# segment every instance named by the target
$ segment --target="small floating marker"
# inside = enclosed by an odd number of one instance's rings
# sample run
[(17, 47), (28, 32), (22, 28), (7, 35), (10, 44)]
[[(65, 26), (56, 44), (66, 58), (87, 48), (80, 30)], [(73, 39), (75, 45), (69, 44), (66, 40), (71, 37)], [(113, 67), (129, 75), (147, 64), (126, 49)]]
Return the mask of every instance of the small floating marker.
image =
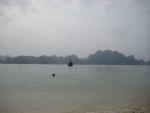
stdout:
[(55, 74), (53, 72), (52, 77), (55, 77)]

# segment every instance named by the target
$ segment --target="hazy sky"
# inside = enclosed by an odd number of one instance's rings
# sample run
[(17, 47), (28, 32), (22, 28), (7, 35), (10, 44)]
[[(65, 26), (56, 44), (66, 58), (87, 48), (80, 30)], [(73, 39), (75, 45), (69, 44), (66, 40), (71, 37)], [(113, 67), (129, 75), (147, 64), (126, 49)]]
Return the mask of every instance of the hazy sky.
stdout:
[(61, 55), (64, 56), (70, 54), (75, 54), (81, 57), (84, 57), (91, 53), (93, 53), (97, 50), (105, 50), (107, 49), (116, 50), (128, 55), (132, 54), (136, 56), (136, 58), (150, 59), (150, 7), (150, 0), (0, 0), (0, 55), (31, 55), (35, 55), (37, 56), (45, 54), (46, 55), (50, 55), (55, 54), (59, 56)]

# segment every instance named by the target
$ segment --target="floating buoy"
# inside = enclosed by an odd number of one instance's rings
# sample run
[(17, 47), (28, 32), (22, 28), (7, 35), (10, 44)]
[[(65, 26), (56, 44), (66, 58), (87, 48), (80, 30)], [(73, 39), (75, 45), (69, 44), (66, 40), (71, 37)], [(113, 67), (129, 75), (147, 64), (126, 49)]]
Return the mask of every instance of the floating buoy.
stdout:
[(55, 74), (53, 72), (52, 76), (55, 77)]

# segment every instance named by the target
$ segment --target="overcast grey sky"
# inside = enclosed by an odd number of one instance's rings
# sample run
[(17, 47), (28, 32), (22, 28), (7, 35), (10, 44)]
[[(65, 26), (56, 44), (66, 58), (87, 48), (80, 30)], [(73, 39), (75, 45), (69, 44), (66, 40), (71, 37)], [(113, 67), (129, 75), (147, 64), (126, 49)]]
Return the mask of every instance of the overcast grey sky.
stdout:
[(0, 55), (7, 55), (5, 54), (14, 55), (35, 55), (37, 56), (45, 54), (46, 55), (50, 55), (55, 54), (64, 56), (70, 54), (75, 54), (80, 57), (84, 57), (91, 53), (93, 53), (97, 50), (104, 50), (108, 49), (120, 51), (126, 55), (134, 54), (137, 58), (150, 59), (150, 45), (149, 47), (150, 39), (150, 0), (0, 0)]

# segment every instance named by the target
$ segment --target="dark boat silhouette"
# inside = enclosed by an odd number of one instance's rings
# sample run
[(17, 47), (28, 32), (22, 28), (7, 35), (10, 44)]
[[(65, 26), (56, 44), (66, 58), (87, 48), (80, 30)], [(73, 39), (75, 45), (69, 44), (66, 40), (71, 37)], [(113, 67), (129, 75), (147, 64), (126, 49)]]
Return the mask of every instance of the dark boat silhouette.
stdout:
[(71, 66), (69, 67), (73, 66), (73, 63), (71, 59), (71, 55), (68, 63), (68, 66)]

